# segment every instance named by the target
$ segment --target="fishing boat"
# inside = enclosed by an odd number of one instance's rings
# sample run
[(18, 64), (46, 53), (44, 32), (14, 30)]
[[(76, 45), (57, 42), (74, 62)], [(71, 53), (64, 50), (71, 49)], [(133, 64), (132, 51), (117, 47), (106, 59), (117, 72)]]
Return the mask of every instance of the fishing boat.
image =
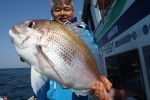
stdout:
[(149, 40), (150, 34), (150, 5), (149, 7), (150, 1), (148, 0), (95, 0), (84, 0), (84, 5), (83, 10), (82, 19), (88, 26), (90, 30), (93, 34), (95, 36), (95, 40), (99, 47), (98, 50), (99, 50), (99, 54), (103, 59), (103, 66), (99, 68), (104, 75), (113, 83), (113, 86), (119, 88), (131, 91), (137, 94), (136, 95), (136, 96), (128, 98), (126, 99), (129, 100), (150, 100), (150, 65), (150, 38)]

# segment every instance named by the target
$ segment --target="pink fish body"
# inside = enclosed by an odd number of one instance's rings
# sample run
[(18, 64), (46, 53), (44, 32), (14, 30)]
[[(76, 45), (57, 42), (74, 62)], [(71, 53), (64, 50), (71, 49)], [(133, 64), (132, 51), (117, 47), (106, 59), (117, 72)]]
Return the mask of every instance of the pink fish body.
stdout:
[[(97, 81), (101, 81), (96, 62), (92, 54), (89, 49), (84, 43), (73, 31), (66, 27), (60, 24), (53, 21), (45, 20), (30, 20), (32, 21), (27, 21), (23, 23), (15, 25), (9, 32), (12, 42), (14, 45), (16, 51), (20, 56), (20, 57), (28, 63), (31, 67), (31, 82), (33, 89), (35, 93), (44, 85), (47, 80), (47, 79), (51, 79), (55, 81), (65, 88), (72, 88), (74, 92), (78, 95), (87, 95), (90, 89), (95, 83)], [(112, 100), (112, 98), (109, 99)]]

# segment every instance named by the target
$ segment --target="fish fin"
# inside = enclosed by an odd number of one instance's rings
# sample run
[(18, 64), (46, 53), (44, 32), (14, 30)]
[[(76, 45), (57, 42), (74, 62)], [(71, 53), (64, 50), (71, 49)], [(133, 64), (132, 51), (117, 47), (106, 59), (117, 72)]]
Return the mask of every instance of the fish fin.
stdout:
[(78, 96), (87, 96), (89, 93), (89, 91), (85, 90), (86, 91), (82, 90), (83, 91), (77, 90), (73, 90), (74, 93)]
[(126, 90), (114, 88), (112, 88), (109, 93), (109, 97), (110, 97), (114, 100), (124, 100), (128, 98), (129, 97), (137, 96), (137, 94), (133, 92)]
[(32, 67), (31, 68), (31, 85), (35, 94), (37, 94), (38, 90), (42, 88), (46, 82), (47, 81), (47, 77), (41, 74), (35, 69)]
[[(62, 82), (61, 86), (62, 84), (64, 87), (62, 79), (58, 72), (57, 71), (54, 67), (55, 65), (53, 63), (45, 53), (42, 49), (42, 45), (38, 45), (36, 46), (38, 51), (37, 57), (40, 63), (39, 62), (39, 66), (43, 67), (43, 69), (46, 70), (48, 69), (44, 68), (46, 66), (50, 67), (50, 69), (53, 69), (49, 72), (54, 74), (51, 75), (51, 79), (53, 79), (51, 80), (58, 79), (54, 81), (58, 82), (59, 80), (59, 84), (61, 80), (61, 84)], [(54, 77), (55, 75), (55, 78), (52, 77)], [(52, 75), (53, 75), (54, 76), (52, 76)]]

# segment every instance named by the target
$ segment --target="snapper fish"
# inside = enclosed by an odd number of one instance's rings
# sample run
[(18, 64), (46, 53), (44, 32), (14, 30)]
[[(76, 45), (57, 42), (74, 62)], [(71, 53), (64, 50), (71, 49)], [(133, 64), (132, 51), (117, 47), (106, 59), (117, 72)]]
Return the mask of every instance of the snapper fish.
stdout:
[[(78, 95), (86, 95), (89, 93), (90, 89), (94, 85), (96, 81), (102, 81), (100, 78), (100, 74), (95, 60), (91, 52), (85, 43), (79, 38), (77, 34), (72, 31), (72, 30), (65, 26), (56, 22), (48, 20), (30, 20), (13, 26), (12, 28), (9, 32), (10, 37), (16, 51), (21, 58), (27, 63), (31, 66), (31, 85), (35, 94), (44, 85), (47, 80), (47, 79), (51, 79), (55, 81), (60, 84), (63, 88), (72, 88), (74, 92)], [(116, 89), (112, 88), (109, 94), (110, 100), (115, 100), (113, 95), (114, 95), (115, 90)]]

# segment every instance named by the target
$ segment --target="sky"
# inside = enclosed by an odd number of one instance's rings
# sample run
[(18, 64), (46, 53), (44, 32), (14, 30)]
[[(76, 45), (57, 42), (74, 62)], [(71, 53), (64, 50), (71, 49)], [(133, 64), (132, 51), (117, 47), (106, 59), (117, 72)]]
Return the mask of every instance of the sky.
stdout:
[[(11, 42), (9, 35), (9, 31), (12, 27), (13, 26), (19, 23), (23, 22), (27, 20), (36, 19), (51, 19), (50, 9), (51, 11), (50, 5), (50, 1), (48, 0), (0, 0), (0, 69), (5, 68), (30, 68), (30, 66), (26, 63), (21, 62), (20, 59), (19, 55), (16, 52), (12, 43)], [(83, 1), (85, 0), (74, 0), (74, 15), (79, 19), (81, 19), (81, 14), (78, 12), (82, 12), (83, 5)]]

